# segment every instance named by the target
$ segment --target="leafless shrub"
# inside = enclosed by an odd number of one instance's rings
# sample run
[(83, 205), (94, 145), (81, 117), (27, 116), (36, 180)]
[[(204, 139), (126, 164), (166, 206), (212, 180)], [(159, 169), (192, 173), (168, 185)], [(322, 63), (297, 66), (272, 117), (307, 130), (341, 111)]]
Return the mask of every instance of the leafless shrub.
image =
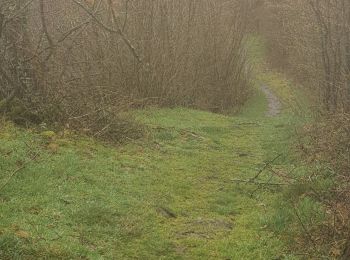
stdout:
[[(350, 223), (350, 115), (345, 113), (336, 115), (332, 114), (322, 118), (319, 122), (305, 126), (300, 134), (302, 138), (299, 145), (300, 150), (303, 152), (303, 156), (309, 165), (316, 165), (315, 170), (311, 172), (309, 176), (304, 176), (303, 182), (313, 189), (308, 192), (322, 203), (328, 210), (329, 221), (324, 222), (318, 235), (318, 241), (325, 246), (329, 246), (331, 255), (339, 256), (344, 255), (344, 259), (348, 259), (350, 251), (349, 245)], [(314, 186), (314, 181), (320, 179), (331, 180), (333, 184), (327, 188)], [(345, 247), (344, 253), (342, 251)]]
[(19, 121), (71, 123), (71, 118), (80, 118), (80, 126), (89, 127), (95, 123), (100, 131), (105, 125), (99, 125), (100, 113), (110, 111), (116, 113), (127, 110), (131, 106), (142, 106), (150, 103), (162, 106), (187, 106), (220, 112), (243, 104), (249, 93), (249, 74), (243, 42), (245, 34), (244, 22), (247, 18), (248, 10), (246, 5), (240, 1), (216, 1), (212, 0), (190, 1), (102, 0), (90, 1), (18, 0), (14, 1), (4, 0), (0, 5), (0, 54), (2, 58), (0, 62), (0, 110), (16, 117)]
[(329, 112), (349, 112), (350, 106), (350, 2), (346, 0), (286, 0), (280, 1), (272, 0), (268, 0), (262, 8), (263, 18), (261, 33), (265, 35), (269, 42), (273, 64), (277, 67), (289, 72), (291, 76), (298, 80), (306, 87), (312, 90), (316, 98), (325, 110)]

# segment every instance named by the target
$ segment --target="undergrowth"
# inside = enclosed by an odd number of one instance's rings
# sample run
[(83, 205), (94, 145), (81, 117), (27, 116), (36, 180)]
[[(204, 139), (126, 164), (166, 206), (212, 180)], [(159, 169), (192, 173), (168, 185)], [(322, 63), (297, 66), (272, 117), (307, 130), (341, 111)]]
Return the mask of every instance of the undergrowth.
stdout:
[[(136, 123), (144, 128), (142, 136), (120, 144), (102, 143), (96, 139), (65, 130), (61, 132), (44, 125), (42, 129), (26, 130), (2, 120), (0, 135), (0, 259), (223, 259), (302, 259), (306, 256), (299, 254), (301, 246), (316, 225), (325, 219), (324, 208), (315, 198), (308, 196), (308, 185), (270, 185), (238, 182), (253, 179), (258, 183), (278, 183), (287, 181), (282, 176), (299, 177), (307, 173), (308, 165), (299, 166), (299, 159), (291, 148), (295, 139), (295, 129), (307, 121), (291, 111), (293, 96), (292, 85), (271, 72), (257, 71), (256, 86), (249, 101), (238, 115), (228, 116), (183, 108), (165, 109), (152, 108), (130, 112)], [(282, 99), (284, 108), (279, 116), (273, 118), (266, 117), (267, 100), (259, 88), (259, 84), (267, 84)]]

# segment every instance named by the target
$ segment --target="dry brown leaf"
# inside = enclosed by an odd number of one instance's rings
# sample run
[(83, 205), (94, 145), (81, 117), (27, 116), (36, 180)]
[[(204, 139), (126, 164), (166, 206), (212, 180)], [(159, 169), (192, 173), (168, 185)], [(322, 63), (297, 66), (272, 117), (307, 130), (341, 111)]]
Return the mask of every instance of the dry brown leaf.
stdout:
[(28, 232), (21, 230), (17, 231), (16, 230), (15, 235), (19, 238), (26, 239), (30, 237), (30, 234)]

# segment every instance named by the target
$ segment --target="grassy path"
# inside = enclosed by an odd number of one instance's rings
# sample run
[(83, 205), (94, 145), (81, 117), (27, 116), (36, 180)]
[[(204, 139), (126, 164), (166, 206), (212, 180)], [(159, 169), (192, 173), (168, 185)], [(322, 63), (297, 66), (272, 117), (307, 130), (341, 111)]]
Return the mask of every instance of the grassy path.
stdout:
[[(271, 225), (283, 227), (284, 223), (272, 214), (274, 203), (283, 202), (281, 191), (262, 188), (251, 194), (257, 187), (237, 184), (233, 180), (238, 178), (247, 179), (255, 175), (264, 164), (281, 153), (286, 154), (290, 135), (290, 125), (294, 125), (294, 118), (287, 109), (274, 118), (266, 117), (267, 101), (262, 91), (257, 91), (239, 116), (232, 117), (185, 109), (153, 109), (136, 112), (137, 119), (148, 127), (148, 136), (141, 140), (117, 147), (107, 147), (86, 138), (74, 137), (68, 134), (45, 136), (18, 129), (6, 123), (2, 125), (0, 132), (0, 184), (9, 181), (0, 191), (0, 259), (7, 259), (281, 259), (295, 259), (288, 253), (286, 244), (270, 230)], [(278, 161), (274, 162), (276, 167), (284, 167), (291, 162), (283, 155)], [(281, 84), (272, 78), (268, 84), (277, 89)], [(10, 174), (24, 164), (25, 168), (9, 179)], [(38, 157), (33, 163), (29, 158), (39, 151)], [(276, 95), (288, 97), (284, 89)], [(269, 174), (263, 173), (262, 178), (268, 178)]]

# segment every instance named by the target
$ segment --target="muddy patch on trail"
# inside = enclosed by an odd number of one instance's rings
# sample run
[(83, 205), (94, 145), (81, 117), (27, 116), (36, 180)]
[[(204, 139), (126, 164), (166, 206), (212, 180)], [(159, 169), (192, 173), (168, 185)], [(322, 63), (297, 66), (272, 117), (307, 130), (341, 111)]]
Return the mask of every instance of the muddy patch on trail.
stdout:
[(268, 110), (265, 114), (269, 117), (274, 117), (280, 114), (282, 107), (282, 105), (278, 97), (272, 92), (268, 86), (264, 85), (262, 85), (261, 88), (264, 94), (265, 94), (268, 101)]

